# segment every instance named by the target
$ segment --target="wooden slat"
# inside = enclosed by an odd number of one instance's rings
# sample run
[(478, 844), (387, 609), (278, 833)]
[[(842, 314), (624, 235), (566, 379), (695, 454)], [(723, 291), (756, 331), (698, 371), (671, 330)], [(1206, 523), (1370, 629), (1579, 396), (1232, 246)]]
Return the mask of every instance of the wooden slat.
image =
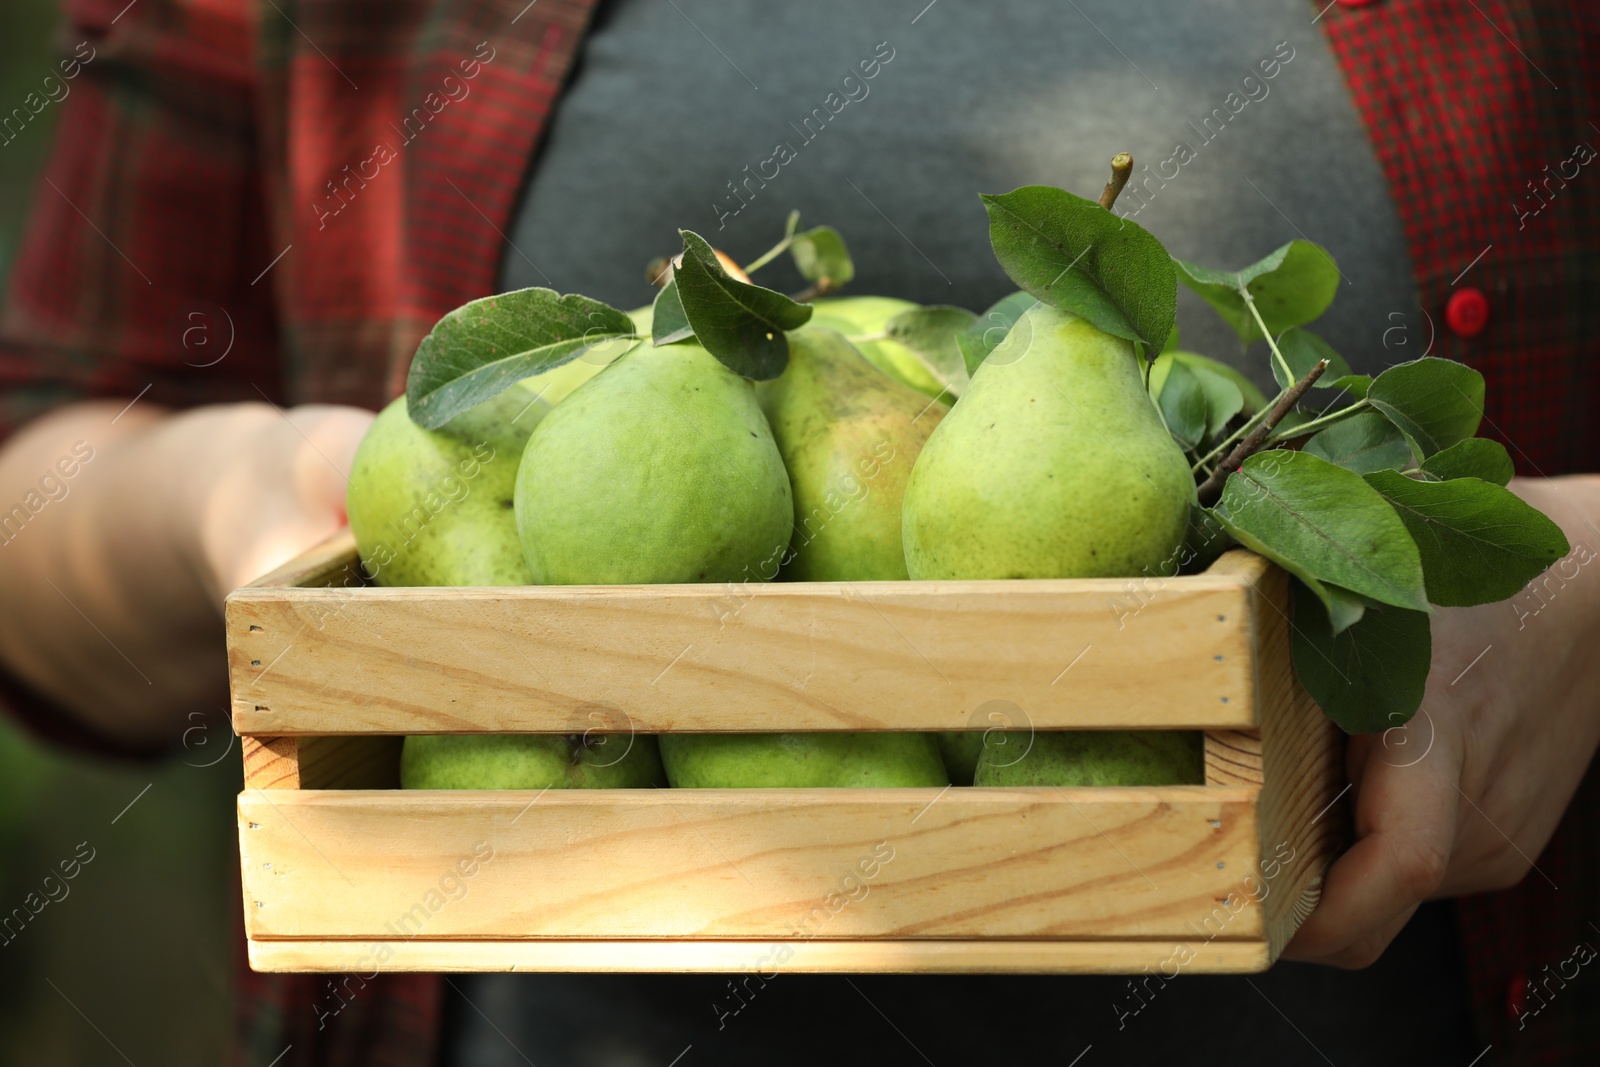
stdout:
[(324, 542), (253, 581), (245, 588), (258, 589), (314, 588), (333, 586), (353, 588), (362, 584), (363, 580), (353, 534), (346, 528)]
[(248, 941), (249, 963), (255, 971), (371, 974), (380, 958), (383, 972), (580, 972), (801, 973), (1140, 974), (1252, 973), (1269, 966), (1265, 942), (1191, 941), (843, 941), (819, 939), (794, 946), (792, 955), (779, 964), (773, 944), (730, 941), (396, 941), (377, 944), (361, 941)]
[[(1153, 789), (742, 790), (485, 792), (249, 791), (239, 797), (247, 928), (255, 939), (423, 938), (802, 938), (825, 931), (829, 938), (1166, 938), (1262, 939), (1262, 910), (1236, 894), (1258, 854), (1257, 790), (1204, 787)], [(469, 879), (456, 877), (458, 859), (470, 866), (475, 852), (493, 851)], [(827, 900), (835, 892), (855, 892), (860, 899), (833, 909)]]
[(402, 737), (247, 737), (243, 739), (245, 789), (395, 789), (399, 787), (399, 762)]
[[(992, 709), (1039, 728), (1250, 728), (1257, 724), (1249, 592), (1262, 568), (1235, 560), (1225, 573), (1169, 579), (979, 582), (782, 583), (723, 586), (294, 589), (251, 587), (229, 596), (227, 622), (235, 729), (257, 735), (486, 732), (868, 730), (987, 728)], [(336, 566), (306, 567), (321, 582)]]
[(1320, 898), (1324, 873), (1343, 844), (1343, 813), (1334, 803), (1344, 784), (1341, 738), (1336, 727), (1327, 719), (1294, 675), (1290, 653), (1289, 576), (1276, 568), (1256, 587), (1262, 717), (1259, 742), (1264, 768), (1261, 802), (1262, 872), (1276, 871), (1265, 900), (1271, 957), (1275, 960)]
[(291, 737), (261, 737), (245, 736), (241, 741), (245, 789), (268, 789), (299, 790), (301, 786), (298, 752), (299, 739)]

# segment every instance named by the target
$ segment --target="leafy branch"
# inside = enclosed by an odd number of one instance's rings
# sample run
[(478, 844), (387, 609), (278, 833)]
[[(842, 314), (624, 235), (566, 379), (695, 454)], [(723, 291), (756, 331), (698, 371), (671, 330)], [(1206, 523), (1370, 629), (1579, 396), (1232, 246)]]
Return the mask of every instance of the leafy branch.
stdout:
[(1272, 432), (1328, 367), (1327, 361), (1319, 361), (1310, 371), (1292, 386), (1283, 392), (1267, 414), (1248, 435), (1243, 438), (1197, 489), (1197, 498), (1204, 507), (1215, 503), (1228, 476), (1241, 467), (1245, 460), (1263, 448)]

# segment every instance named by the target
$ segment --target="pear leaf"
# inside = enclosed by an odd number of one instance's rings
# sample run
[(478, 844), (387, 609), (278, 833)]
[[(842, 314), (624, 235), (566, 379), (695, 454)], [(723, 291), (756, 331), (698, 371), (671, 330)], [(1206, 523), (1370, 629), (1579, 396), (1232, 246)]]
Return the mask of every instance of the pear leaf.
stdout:
[(529, 288), (473, 300), (445, 314), (420, 342), (407, 375), (407, 409), (413, 421), (426, 429), (437, 429), (461, 413), (493, 397), (517, 382), (566, 363), (599, 346), (633, 343), (634, 327), (626, 313), (584, 296), (560, 294), (545, 288)]
[(1304, 451), (1358, 474), (1365, 474), (1380, 470), (1404, 470), (1414, 463), (1413, 453), (1403, 433), (1386, 418), (1375, 412), (1362, 412), (1330, 426), (1311, 437), (1303, 447)]
[(1176, 303), (1176, 269), (1159, 241), (1136, 223), (1117, 216), (1094, 202), (1050, 186), (1024, 186), (1006, 194), (981, 196), (989, 216), (991, 245), (1002, 268), (1020, 288), (1046, 303), (1078, 315), (1107, 333), (1144, 344), (1149, 353), (1160, 353), (1173, 327)]
[(1214, 509), (1210, 514), (1215, 524), (1223, 528), (1234, 541), (1269, 560), (1296, 577), (1302, 583), (1321, 601), (1334, 632), (1339, 633), (1360, 619), (1365, 611), (1366, 602), (1358, 596), (1335, 585), (1319, 580), (1298, 556), (1286, 554), (1259, 539), (1246, 528), (1236, 525), (1224, 514)]
[(684, 313), (675, 278), (667, 283), (658, 294), (652, 308), (652, 346), (657, 347), (677, 342), (693, 337), (693, 332)]
[(1321, 337), (1302, 327), (1293, 327), (1279, 335), (1275, 341), (1288, 369), (1288, 375), (1275, 359), (1271, 361), (1273, 375), (1281, 388), (1287, 388), (1305, 376), (1319, 361), (1327, 359), (1328, 366), (1321, 377), (1315, 382), (1313, 388), (1332, 388), (1352, 372), (1348, 363)]
[(1384, 498), (1360, 476), (1310, 453), (1277, 449), (1253, 455), (1228, 478), (1214, 510), (1241, 543), (1262, 545), (1294, 573), (1338, 586), (1385, 604), (1428, 611), (1420, 556), (1407, 528)]
[(1456, 443), (1436, 453), (1421, 464), (1421, 473), (1431, 480), (1444, 481), (1456, 478), (1473, 477), (1504, 487), (1514, 475), (1514, 466), (1505, 447), (1496, 441), (1473, 437)]
[[(1158, 400), (1163, 419), (1170, 434), (1185, 451), (1193, 451), (1205, 434), (1208, 426), (1207, 409), (1207, 397), (1198, 375), (1184, 363), (1172, 361), (1162, 385)], [(1172, 360), (1171, 355), (1159, 359)]]
[(1333, 301), (1341, 275), (1327, 250), (1309, 241), (1295, 240), (1281, 247), (1258, 262), (1237, 271), (1218, 271), (1176, 259), (1178, 280), (1202, 297), (1235, 331), (1246, 345), (1264, 337), (1249, 309), (1240, 290), (1247, 290), (1268, 330), (1274, 335), (1317, 319)]
[(978, 322), (977, 315), (966, 309), (943, 305), (931, 305), (909, 309), (894, 316), (885, 325), (886, 334), (912, 352), (946, 389), (958, 396), (969, 382), (967, 367), (957, 340)]
[(1220, 438), (1228, 423), (1243, 410), (1245, 399), (1242, 391), (1233, 379), (1210, 368), (1203, 363), (1197, 363), (1187, 360), (1175, 360), (1185, 365), (1193, 372), (1205, 396), (1207, 409), (1206, 437), (1215, 439)]
[(1424, 612), (1383, 605), (1374, 606), (1341, 632), (1332, 628), (1313, 591), (1297, 581), (1293, 583), (1291, 655), (1297, 677), (1328, 718), (1348, 733), (1370, 733), (1404, 725), (1421, 705), (1431, 661), (1431, 619)]
[[(830, 290), (838, 290), (854, 278), (853, 261), (839, 232), (831, 226), (819, 226), (792, 236), (790, 251), (796, 268), (803, 278), (813, 284), (823, 283), (825, 278)], [(798, 212), (793, 216), (798, 223)]]
[(1007, 335), (1021, 315), (1038, 302), (1031, 294), (1019, 290), (1004, 297), (989, 307), (967, 331), (956, 338), (970, 378), (987, 356)]
[(1159, 405), (1169, 375), (1176, 364), (1183, 364), (1195, 377), (1205, 400), (1206, 419), (1201, 438), (1219, 439), (1231, 420), (1243, 410), (1246, 398), (1240, 384), (1229, 371), (1210, 360), (1182, 350), (1170, 350), (1161, 354), (1150, 367), (1148, 389)]
[(1175, 323), (1161, 351), (1161, 354), (1177, 351), (1180, 346), (1180, 340), (1179, 329), (1175, 321)]
[(1392, 366), (1373, 380), (1367, 392), (1367, 400), (1404, 432), (1424, 460), (1456, 443), (1474, 437), (1482, 418), (1485, 390), (1484, 377), (1477, 371), (1455, 361), (1433, 357), (1425, 358)]
[(1372, 376), (1357, 374), (1346, 374), (1334, 379), (1329, 383), (1330, 387), (1338, 388), (1348, 393), (1355, 398), (1361, 398), (1365, 397), (1373, 380)]
[(708, 242), (690, 230), (680, 230), (684, 251), (674, 279), (685, 316), (699, 344), (736, 373), (753, 380), (769, 380), (779, 376), (787, 364), (788, 346), (784, 331), (796, 329), (810, 319), (813, 309), (771, 289), (736, 280), (724, 270)]
[(1421, 557), (1429, 601), (1440, 606), (1470, 606), (1508, 599), (1570, 550), (1566, 537), (1555, 523), (1505, 488), (1477, 478), (1458, 478), (1440, 482), (1414, 480), (1394, 471), (1378, 471), (1365, 475), (1366, 481), (1391, 503), (1413, 538)]

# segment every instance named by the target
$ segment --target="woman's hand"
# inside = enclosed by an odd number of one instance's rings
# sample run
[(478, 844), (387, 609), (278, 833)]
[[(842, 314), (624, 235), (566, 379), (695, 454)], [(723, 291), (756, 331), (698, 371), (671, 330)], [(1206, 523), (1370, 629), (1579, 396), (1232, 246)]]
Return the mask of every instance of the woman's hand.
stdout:
[(0, 550), (0, 599), (13, 609), (0, 617), (0, 661), (19, 678), (114, 738), (143, 746), (177, 742), (192, 710), (215, 710), (227, 687), (220, 611), (226, 594), (333, 534), (343, 523), (346, 474), (372, 414), (353, 408), (308, 405), (283, 411), (260, 403), (214, 405), (172, 415), (148, 405), (84, 403), (58, 411), (28, 426), (0, 451), (0, 500), (21, 499), (51, 470), (61, 490)]
[(1361, 968), (1376, 960), (1423, 900), (1508, 888), (1528, 875), (1553, 833), (1600, 743), (1600, 657), (1594, 652), (1600, 631), (1600, 476), (1515, 480), (1510, 488), (1562, 526), (1573, 551), (1511, 601), (1463, 609), (1440, 609), (1433, 623), (1433, 662), (1421, 711), (1402, 729), (1350, 738), (1346, 767), (1353, 789), (1356, 842), (1328, 871), (1321, 902), (1288, 947), (1285, 957)]
[(219, 611), (227, 593), (259, 577), (337, 532), (345, 523), (344, 503), (353, 454), (374, 416), (363, 409), (325, 405), (308, 405), (282, 410), (258, 402), (204, 407), (171, 417), (151, 436), (148, 461), (164, 472), (184, 472), (181, 480), (166, 487), (175, 506), (170, 537), (192, 554), (203, 589)]

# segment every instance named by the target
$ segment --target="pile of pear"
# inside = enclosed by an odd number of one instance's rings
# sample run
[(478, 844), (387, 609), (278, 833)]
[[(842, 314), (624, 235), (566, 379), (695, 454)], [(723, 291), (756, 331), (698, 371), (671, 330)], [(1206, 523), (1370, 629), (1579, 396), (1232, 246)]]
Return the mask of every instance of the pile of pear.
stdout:
[[(757, 384), (742, 378), (691, 340), (656, 348), (646, 339), (610, 359), (582, 358), (521, 383), (431, 432), (410, 421), (402, 395), (379, 414), (354, 460), (347, 503), (349, 522), (368, 573), (376, 584), (453, 586), (1100, 577), (1170, 573), (1185, 536), (1194, 483), (1185, 455), (1167, 432), (1148, 394), (1135, 348), (1071, 314), (1040, 303), (1025, 313), (955, 402), (915, 355), (884, 335), (884, 322), (912, 305), (886, 297), (820, 300), (810, 324), (788, 334), (789, 362), (781, 377)], [(1199, 735), (1185, 732), (1041, 731), (1007, 737), (977, 732), (908, 732), (619, 735), (423, 735), (405, 739), (400, 768), (403, 787), (429, 789), (886, 787), (1185, 784), (1203, 781)], [(440, 486), (470, 485), (439, 507)], [(647, 339), (648, 311), (634, 316)]]

